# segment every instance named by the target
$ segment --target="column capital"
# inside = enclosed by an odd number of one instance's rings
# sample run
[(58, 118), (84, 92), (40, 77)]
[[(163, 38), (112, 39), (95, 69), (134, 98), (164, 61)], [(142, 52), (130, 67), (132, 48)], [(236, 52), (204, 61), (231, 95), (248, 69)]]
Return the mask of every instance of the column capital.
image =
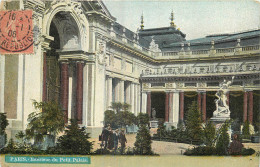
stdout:
[(86, 62), (82, 60), (77, 60), (76, 63), (82, 63), (82, 64)]
[(250, 89), (244, 89), (244, 92), (252, 92), (254, 90)]
[(203, 90), (199, 89), (195, 92), (202, 93), (206, 93), (206, 90)]
[(58, 61), (62, 64), (69, 64), (69, 61), (67, 60), (60, 60)]

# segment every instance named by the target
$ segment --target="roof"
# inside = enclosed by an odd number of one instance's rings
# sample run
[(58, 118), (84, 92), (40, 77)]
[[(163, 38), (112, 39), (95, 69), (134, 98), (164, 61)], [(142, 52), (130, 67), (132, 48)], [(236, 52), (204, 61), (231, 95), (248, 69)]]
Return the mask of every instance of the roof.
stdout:
[(162, 50), (167, 51), (177, 51), (181, 50), (181, 45), (184, 44), (185, 48), (188, 44), (190, 44), (190, 48), (191, 50), (210, 49), (211, 45), (211, 42), (214, 41), (214, 47), (217, 48), (224, 48), (235, 47), (237, 43), (237, 39), (241, 39), (240, 45), (242, 46), (255, 45), (259, 45), (260, 43), (260, 29), (255, 29), (257, 30), (251, 30), (242, 32), (226, 34), (221, 34), (209, 35), (203, 38), (194, 39), (180, 42), (171, 42), (173, 43), (167, 45), (163, 45)]

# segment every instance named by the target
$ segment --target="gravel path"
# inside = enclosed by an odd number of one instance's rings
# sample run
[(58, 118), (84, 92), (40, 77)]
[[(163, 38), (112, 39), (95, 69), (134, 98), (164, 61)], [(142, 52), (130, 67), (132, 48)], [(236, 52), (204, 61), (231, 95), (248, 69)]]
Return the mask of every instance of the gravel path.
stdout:
[[(193, 146), (189, 144), (179, 143), (168, 142), (160, 141), (153, 141), (152, 144), (152, 150), (156, 153), (161, 155), (165, 155), (169, 154), (174, 155), (181, 155), (187, 148), (191, 148)], [(133, 148), (134, 146), (134, 145), (136, 134), (126, 134), (127, 141), (126, 146), (126, 148), (129, 147)], [(93, 151), (99, 148), (101, 143), (97, 138), (93, 138), (89, 140), (92, 141), (94, 141), (93, 150)]]

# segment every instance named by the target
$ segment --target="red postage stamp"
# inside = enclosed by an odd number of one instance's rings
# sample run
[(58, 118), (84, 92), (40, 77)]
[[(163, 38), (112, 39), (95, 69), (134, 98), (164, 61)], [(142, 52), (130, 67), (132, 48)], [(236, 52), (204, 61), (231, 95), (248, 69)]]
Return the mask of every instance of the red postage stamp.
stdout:
[(14, 11), (10, 10), (12, 11), (0, 11), (0, 53), (3, 54), (17, 54), (22, 53), (29, 54), (33, 53), (33, 27), (32, 14), (32, 10)]

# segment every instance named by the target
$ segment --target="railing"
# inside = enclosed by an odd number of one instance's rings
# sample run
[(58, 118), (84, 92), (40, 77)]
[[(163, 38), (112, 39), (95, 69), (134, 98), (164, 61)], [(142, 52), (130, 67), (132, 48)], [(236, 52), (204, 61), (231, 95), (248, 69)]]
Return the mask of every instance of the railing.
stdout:
[(163, 54), (161, 55), (166, 56), (174, 56), (178, 55), (178, 52), (163, 52)]
[(235, 48), (225, 48), (221, 49), (216, 49), (216, 53), (230, 53), (235, 51)]
[(259, 45), (256, 45), (252, 46), (248, 46), (242, 47), (242, 51), (248, 51), (255, 50), (259, 50)]
[(208, 54), (209, 52), (209, 50), (196, 50), (191, 52), (193, 53), (191, 54), (195, 55)]

